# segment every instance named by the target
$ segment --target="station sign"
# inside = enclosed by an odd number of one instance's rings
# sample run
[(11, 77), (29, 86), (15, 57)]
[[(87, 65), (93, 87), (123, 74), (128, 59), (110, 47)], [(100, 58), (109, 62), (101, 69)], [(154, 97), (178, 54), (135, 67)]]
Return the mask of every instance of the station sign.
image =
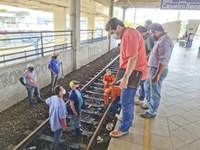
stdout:
[(161, 9), (174, 10), (200, 10), (200, 0), (161, 0)]

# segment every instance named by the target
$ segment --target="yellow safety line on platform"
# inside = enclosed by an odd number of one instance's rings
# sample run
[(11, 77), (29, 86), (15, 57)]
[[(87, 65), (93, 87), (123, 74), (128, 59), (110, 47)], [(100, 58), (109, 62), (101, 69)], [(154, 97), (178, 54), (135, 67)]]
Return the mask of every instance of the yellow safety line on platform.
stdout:
[(151, 148), (150, 143), (150, 121), (152, 120), (148, 119), (145, 119), (144, 122), (144, 129), (143, 144), (143, 150), (150, 150), (151, 149), (150, 146)]

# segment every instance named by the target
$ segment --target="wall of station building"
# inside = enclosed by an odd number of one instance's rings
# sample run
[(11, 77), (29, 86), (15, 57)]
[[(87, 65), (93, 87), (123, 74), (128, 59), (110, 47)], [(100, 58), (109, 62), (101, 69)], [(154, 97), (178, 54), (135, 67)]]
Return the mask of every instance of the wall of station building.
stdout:
[[(48, 68), (48, 64), (50, 60), (50, 56), (46, 56), (41, 58), (32, 60), (33, 61), (28, 61), (11, 65), (4, 67), (0, 68), (0, 112), (4, 110), (17, 103), (23, 99), (27, 97), (27, 92), (25, 88), (21, 84), (18, 80), (20, 76), (26, 69), (26, 67), (27, 63), (31, 63), (35, 65), (35, 70), (38, 76), (38, 80), (39, 86), (40, 89), (50, 84), (50, 72)], [(108, 52), (108, 40), (98, 42), (82, 46), (78, 52), (77, 50), (77, 67), (79, 68), (84, 65), (85, 65), (99, 57), (107, 52)], [(63, 64), (63, 69), (64, 75), (65, 75), (73, 71), (73, 51), (71, 50), (67, 50), (60, 53), (59, 54), (59, 59)], [(111, 49), (115, 47), (116, 47), (116, 42), (112, 39), (111, 45)], [(27, 104), (28, 106), (28, 102), (27, 100)]]

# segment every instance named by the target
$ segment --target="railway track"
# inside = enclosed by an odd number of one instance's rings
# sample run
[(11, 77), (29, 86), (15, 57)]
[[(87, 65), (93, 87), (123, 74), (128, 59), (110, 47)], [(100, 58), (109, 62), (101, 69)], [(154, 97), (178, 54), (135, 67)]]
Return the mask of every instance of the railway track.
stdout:
[[(108, 132), (105, 128), (106, 119), (109, 123), (114, 117), (109, 114), (112, 104), (111, 102), (107, 108), (104, 107), (103, 100), (103, 87), (102, 78), (107, 68), (111, 69), (115, 76), (118, 70), (119, 62), (119, 56), (118, 56), (114, 59), (106, 66), (100, 71), (89, 81), (81, 89), (84, 95), (85, 102), (86, 106), (86, 109), (82, 110), (81, 117), (81, 122), (82, 136), (78, 138), (74, 136), (72, 132), (68, 131), (64, 132), (61, 141), (61, 149), (69, 150), (76, 149), (86, 149), (88, 150), (99, 149), (94, 147), (99, 143), (104, 143), (104, 145), (109, 142)], [(13, 150), (29, 150), (33, 149), (42, 150), (47, 150), (52, 149), (53, 141), (53, 134), (50, 129), (49, 122), (49, 118), (43, 122), (22, 141), (18, 145), (13, 148)], [(67, 122), (69, 122), (70, 117), (67, 115)], [(102, 150), (104, 148), (99, 148)]]

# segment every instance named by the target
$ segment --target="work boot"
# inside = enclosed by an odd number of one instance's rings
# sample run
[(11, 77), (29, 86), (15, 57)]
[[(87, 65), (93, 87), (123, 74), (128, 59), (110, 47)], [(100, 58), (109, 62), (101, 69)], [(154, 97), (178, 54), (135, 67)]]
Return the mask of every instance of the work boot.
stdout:
[(143, 101), (142, 101), (138, 98), (136, 98), (135, 101), (135, 105), (143, 105)]

